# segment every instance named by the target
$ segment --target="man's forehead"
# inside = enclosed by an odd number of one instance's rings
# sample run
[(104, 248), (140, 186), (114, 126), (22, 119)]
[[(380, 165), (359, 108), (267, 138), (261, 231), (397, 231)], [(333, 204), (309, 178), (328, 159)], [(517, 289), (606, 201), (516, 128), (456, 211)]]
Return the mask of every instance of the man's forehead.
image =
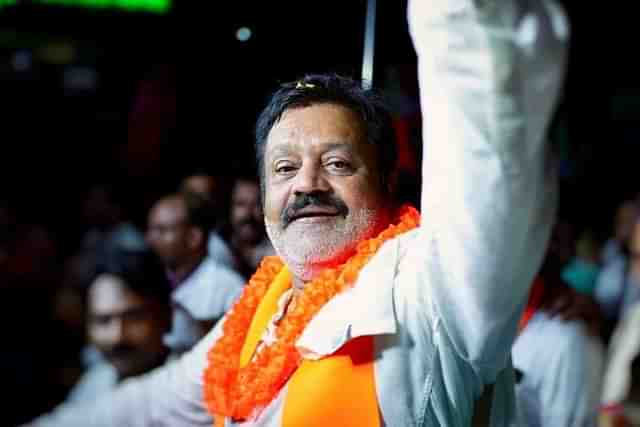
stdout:
[(282, 155), (287, 155), (301, 150), (305, 148), (314, 148), (324, 152), (335, 151), (354, 152), (354, 144), (349, 142), (323, 141), (317, 141), (314, 143), (304, 144), (304, 141), (302, 144), (286, 143), (274, 143), (268, 150), (268, 154), (272, 157)]
[(144, 299), (129, 290), (129, 289), (122, 279), (112, 275), (106, 274), (97, 278), (90, 288), (89, 295), (89, 309), (92, 315), (97, 316), (117, 315), (117, 314), (142, 307), (144, 304)]
[(340, 105), (330, 104), (318, 104), (312, 106), (296, 108), (285, 111), (281, 118), (272, 128), (267, 139), (267, 152), (274, 150), (287, 150), (298, 149), (302, 146), (319, 144), (319, 145), (356, 144), (363, 135), (363, 128), (358, 115), (351, 110)]
[(188, 188), (201, 190), (208, 191), (216, 190), (217, 182), (214, 177), (206, 175), (193, 175), (186, 178), (184, 182), (184, 186)]
[(159, 220), (163, 220), (169, 218), (182, 217), (186, 215), (186, 208), (185, 204), (183, 200), (179, 198), (167, 198), (169, 199), (164, 199), (157, 203), (155, 207), (152, 211), (152, 217)]

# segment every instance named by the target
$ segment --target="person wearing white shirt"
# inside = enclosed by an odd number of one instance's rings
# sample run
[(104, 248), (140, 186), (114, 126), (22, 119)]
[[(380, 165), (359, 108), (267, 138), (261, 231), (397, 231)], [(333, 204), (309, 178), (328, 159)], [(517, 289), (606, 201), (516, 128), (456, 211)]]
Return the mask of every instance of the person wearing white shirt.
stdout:
[(604, 348), (598, 338), (589, 334), (585, 325), (579, 320), (564, 321), (559, 316), (552, 317), (543, 311), (537, 311), (517, 338), (512, 351), (513, 363), (515, 368), (523, 374), (516, 387), (521, 426), (534, 427), (596, 427), (598, 419), (599, 400), (602, 384), (602, 373), (604, 366)]
[[(128, 383), (82, 414), (82, 426), (212, 426), (367, 426), (508, 426), (516, 415), (510, 352), (530, 283), (541, 262), (554, 217), (555, 175), (544, 138), (562, 82), (568, 27), (562, 10), (552, 1), (473, 2), (468, 0), (410, 1), (407, 18), (418, 57), (421, 107), (425, 117), (422, 198), (422, 226), (415, 210), (394, 205), (394, 145), (389, 118), (378, 98), (354, 81), (333, 75), (312, 75), (278, 88), (257, 123), (257, 144), (264, 187), (264, 212), (268, 233), (279, 257), (267, 259), (227, 316), (197, 346), (172, 365)], [(490, 418), (476, 419), (476, 402), (490, 392)], [(65, 426), (81, 425), (79, 414), (69, 414)]]
[(179, 355), (194, 346), (206, 333), (228, 310), (242, 291), (245, 281), (240, 275), (227, 266), (216, 262), (207, 253), (208, 236), (214, 223), (214, 218), (207, 200), (195, 194), (182, 192), (169, 195), (158, 200), (149, 212), (147, 239), (149, 245), (162, 260), (173, 289), (171, 297), (173, 308), (172, 331), (166, 336), (166, 342), (172, 350), (173, 355)]

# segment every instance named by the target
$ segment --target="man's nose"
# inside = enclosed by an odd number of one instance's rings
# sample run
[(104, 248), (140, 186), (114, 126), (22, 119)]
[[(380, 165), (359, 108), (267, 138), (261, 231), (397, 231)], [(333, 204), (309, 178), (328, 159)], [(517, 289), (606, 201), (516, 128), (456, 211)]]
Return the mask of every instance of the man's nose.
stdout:
[(106, 335), (109, 342), (113, 345), (121, 343), (124, 339), (125, 335), (124, 324), (123, 320), (119, 318), (115, 318), (110, 321), (107, 328)]
[(315, 192), (326, 192), (330, 190), (330, 187), (321, 167), (314, 165), (303, 165), (298, 172), (295, 177), (293, 189), (293, 194), (307, 194)]

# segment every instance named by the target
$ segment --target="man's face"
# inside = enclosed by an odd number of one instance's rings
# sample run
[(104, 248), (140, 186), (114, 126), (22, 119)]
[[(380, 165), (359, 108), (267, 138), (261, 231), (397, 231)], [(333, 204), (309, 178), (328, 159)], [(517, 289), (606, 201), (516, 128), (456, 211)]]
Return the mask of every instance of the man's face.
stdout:
[(347, 108), (332, 104), (319, 104), (287, 110), (270, 131), (265, 149), (264, 165), (265, 193), (265, 223), (270, 238), (276, 250), (300, 279), (309, 280), (322, 268), (344, 260), (351, 254), (358, 242), (373, 235), (388, 222), (388, 211), (380, 184), (375, 147), (365, 141), (363, 127), (357, 115)]
[(260, 189), (257, 182), (245, 181), (237, 181), (232, 192), (231, 211), (231, 224), (234, 235), (240, 242), (251, 245), (255, 245), (262, 241), (264, 234), (264, 219), (260, 203)]
[(634, 202), (625, 202), (618, 210), (616, 215), (615, 234), (616, 239), (623, 244), (627, 244), (632, 233), (636, 221), (638, 217), (638, 209)]
[(169, 321), (166, 308), (161, 305), (159, 301), (133, 293), (120, 278), (109, 275), (104, 275), (97, 278), (90, 287), (88, 297), (88, 331), (90, 340), (101, 352), (107, 361), (115, 367), (120, 378), (138, 375), (154, 368), (160, 364), (166, 354), (166, 349), (163, 343), (163, 335), (168, 331)]
[(182, 184), (182, 190), (188, 191), (199, 195), (204, 198), (213, 202), (217, 202), (217, 193), (219, 188), (218, 183), (214, 177), (206, 175), (192, 175), (185, 179)]
[(188, 250), (188, 237), (189, 225), (187, 224), (186, 209), (182, 200), (174, 198), (160, 200), (151, 210), (149, 214), (146, 238), (149, 245), (153, 250), (162, 260), (166, 267), (171, 270), (175, 270), (183, 260)]

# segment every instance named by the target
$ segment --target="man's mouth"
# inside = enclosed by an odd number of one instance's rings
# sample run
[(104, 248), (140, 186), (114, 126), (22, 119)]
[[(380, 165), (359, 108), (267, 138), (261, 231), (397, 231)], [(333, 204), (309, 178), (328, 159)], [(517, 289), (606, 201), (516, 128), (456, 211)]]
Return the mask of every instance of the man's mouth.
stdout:
[(306, 218), (329, 217), (338, 216), (339, 214), (338, 210), (331, 208), (322, 208), (313, 206), (315, 207), (310, 207), (299, 210), (291, 216), (291, 221)]
[(347, 217), (349, 210), (345, 203), (337, 197), (329, 194), (304, 194), (306, 195), (297, 196), (293, 203), (284, 210), (281, 214), (281, 222), (284, 228), (294, 221), (299, 220), (303, 220), (303, 222), (328, 221), (337, 216)]

